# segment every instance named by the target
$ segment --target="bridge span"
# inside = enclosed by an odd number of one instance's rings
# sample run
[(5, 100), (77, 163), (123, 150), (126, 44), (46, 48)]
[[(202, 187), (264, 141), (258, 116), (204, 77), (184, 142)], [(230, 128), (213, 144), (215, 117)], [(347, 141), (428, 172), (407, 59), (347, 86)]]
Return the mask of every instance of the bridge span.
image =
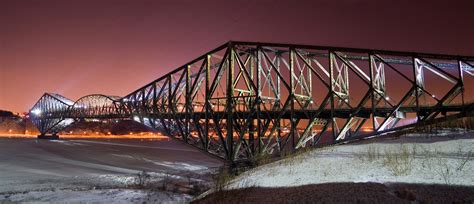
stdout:
[(74, 101), (58, 94), (45, 93), (30, 110), (30, 118), (43, 136), (49, 135), (56, 136), (61, 130), (83, 119), (131, 119), (207, 152), (233, 162), (240, 160), (253, 159), (266, 154), (279, 154), (310, 146), (335, 143), (353, 138), (373, 135), (419, 122), (455, 114), (468, 115), (473, 109), (473, 94), (467, 82), (474, 79), (474, 57), (407, 52), (318, 46), (230, 41), (123, 97), (96, 94), (86, 96)]

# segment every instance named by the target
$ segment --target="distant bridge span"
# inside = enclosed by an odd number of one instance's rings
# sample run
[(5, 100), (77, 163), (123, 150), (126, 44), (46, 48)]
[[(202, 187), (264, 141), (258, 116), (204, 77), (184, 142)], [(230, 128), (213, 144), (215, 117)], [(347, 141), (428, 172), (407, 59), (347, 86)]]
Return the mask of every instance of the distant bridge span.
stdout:
[(356, 137), (375, 134), (418, 122), (454, 114), (468, 114), (473, 109), (472, 90), (465, 90), (465, 80), (474, 77), (474, 57), (349, 48), (231, 41), (178, 68), (124, 97), (109, 96), (97, 94), (86, 96), (74, 102), (58, 94), (45, 93), (30, 110), (30, 117), (42, 135), (56, 135), (65, 128), (84, 118), (107, 119), (132, 119), (156, 130), (162, 131), (186, 143), (232, 162), (239, 160), (252, 159), (264, 154), (279, 154), (308, 146), (333, 143)]

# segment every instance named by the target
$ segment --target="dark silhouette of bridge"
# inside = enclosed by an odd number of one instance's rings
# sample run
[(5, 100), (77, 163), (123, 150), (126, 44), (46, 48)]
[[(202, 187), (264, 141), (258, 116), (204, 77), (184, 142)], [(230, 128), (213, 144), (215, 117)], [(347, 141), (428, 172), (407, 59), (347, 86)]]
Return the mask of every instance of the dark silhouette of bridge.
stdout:
[(229, 42), (174, 70), (124, 97), (118, 97), (95, 94), (83, 97), (74, 102), (58, 94), (45, 93), (30, 111), (30, 117), (41, 133), (40, 137), (54, 137), (62, 130), (80, 120), (87, 119), (131, 119), (205, 151), (233, 162), (239, 160), (252, 159), (265, 154), (280, 154), (309, 146), (337, 143), (345, 140), (378, 134), (419, 122), (455, 114), (467, 115), (473, 108), (472, 102), (467, 103), (464, 79), (474, 76), (474, 57), (349, 48), (248, 42)]

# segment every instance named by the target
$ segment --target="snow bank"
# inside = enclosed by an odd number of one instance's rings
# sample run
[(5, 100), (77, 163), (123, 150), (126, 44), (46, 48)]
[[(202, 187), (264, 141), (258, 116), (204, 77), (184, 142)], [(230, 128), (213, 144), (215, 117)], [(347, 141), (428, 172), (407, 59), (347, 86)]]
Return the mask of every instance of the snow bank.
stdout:
[(367, 144), (352, 144), (342, 145), (313, 150), (303, 154), (259, 167), (244, 173), (229, 183), (229, 189), (250, 187), (254, 186), (263, 187), (283, 187), (336, 182), (368, 182), (387, 183), (394, 182), (466, 185), (470, 186), (474, 185), (474, 137), (470, 136), (462, 139), (450, 140), (440, 138), (426, 137), (414, 140), (410, 139), (394, 141), (380, 141)]

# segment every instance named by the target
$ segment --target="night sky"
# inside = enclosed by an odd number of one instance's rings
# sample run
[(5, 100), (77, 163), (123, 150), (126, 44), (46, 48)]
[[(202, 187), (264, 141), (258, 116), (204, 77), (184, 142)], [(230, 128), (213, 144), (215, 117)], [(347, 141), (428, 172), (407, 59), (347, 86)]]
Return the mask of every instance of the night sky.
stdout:
[(474, 16), (472, 0), (460, 1), (449, 0), (444, 3), (434, 3), (430, 1), (383, 1), (376, 0), (366, 1), (359, 0), (289, 1), (266, 0), (254, 1), (185, 1), (177, 0), (173, 1), (67, 0), (0, 0), (0, 108), (20, 112), (27, 111), (44, 92), (58, 93), (75, 100), (82, 96), (94, 93), (123, 96), (210, 50), (230, 40), (236, 40), (337, 46), (466, 55), (474, 56)]

